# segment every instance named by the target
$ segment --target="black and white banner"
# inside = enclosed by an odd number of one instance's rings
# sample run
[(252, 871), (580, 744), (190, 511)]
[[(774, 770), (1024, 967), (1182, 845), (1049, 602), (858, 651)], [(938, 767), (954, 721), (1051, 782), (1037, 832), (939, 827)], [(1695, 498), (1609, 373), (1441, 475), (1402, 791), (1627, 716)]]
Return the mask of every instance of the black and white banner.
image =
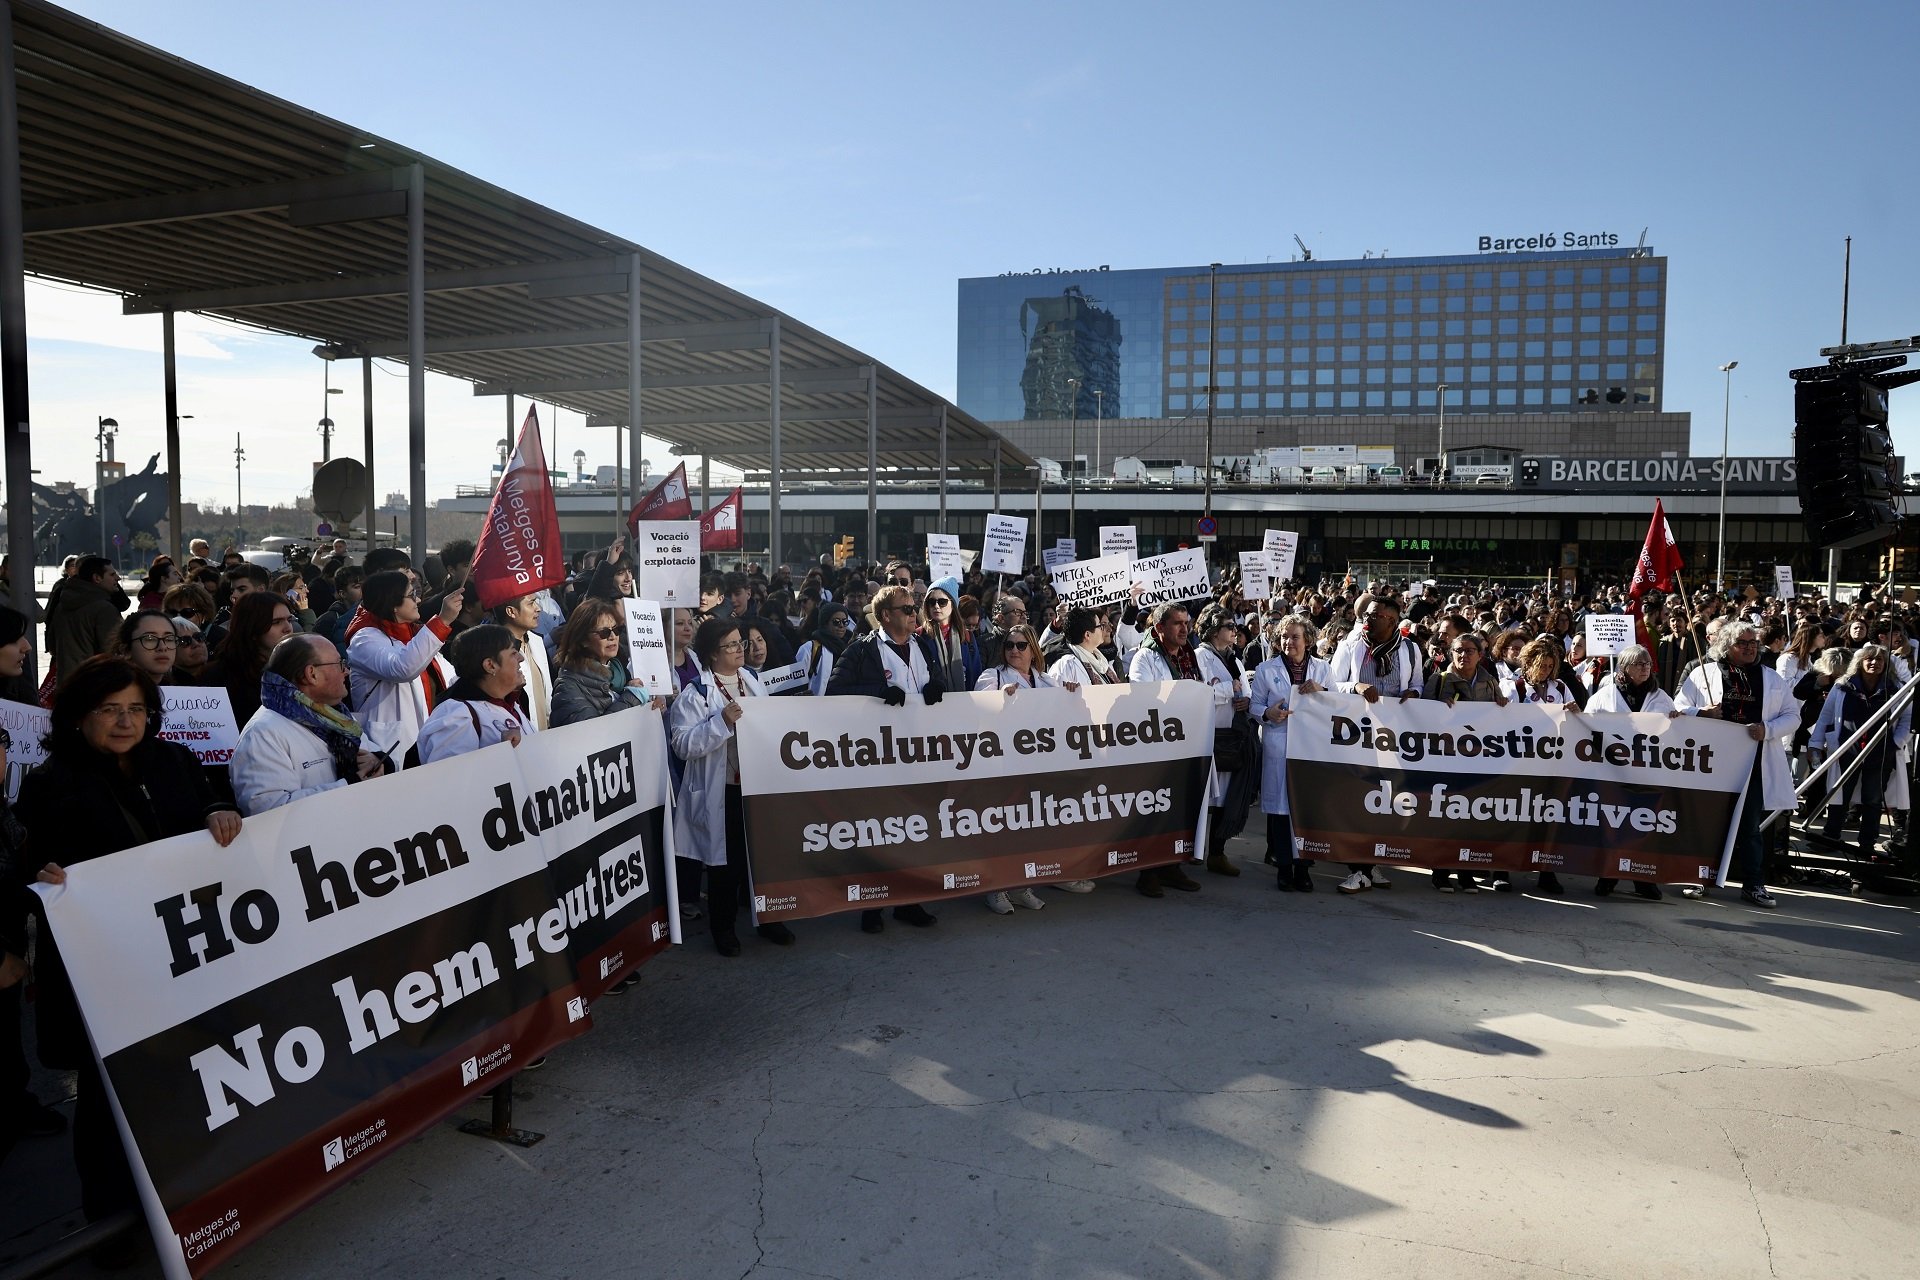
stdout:
[(634, 710), (535, 735), (398, 775), (324, 793), (246, 819), (240, 837), (225, 850), (201, 832), (70, 866), (66, 886), (40, 889), (107, 1081), (167, 1274), (199, 1275), (439, 1119), (586, 1027), (591, 1001), (669, 941), (675, 920), (666, 743), (657, 713)]

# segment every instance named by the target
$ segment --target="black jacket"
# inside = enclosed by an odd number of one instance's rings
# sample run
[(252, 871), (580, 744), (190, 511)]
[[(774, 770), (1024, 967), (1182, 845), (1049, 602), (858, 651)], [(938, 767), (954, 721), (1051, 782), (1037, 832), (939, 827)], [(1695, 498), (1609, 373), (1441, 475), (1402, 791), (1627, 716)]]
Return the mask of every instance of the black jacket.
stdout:
[[(879, 646), (885, 642), (885, 632), (874, 629), (847, 643), (836, 660), (826, 691), (829, 696), (850, 695), (885, 697), (889, 684)], [(929, 674), (927, 690), (937, 690), (940, 697), (947, 691), (943, 659), (929, 638), (916, 632), (911, 635), (910, 641), (920, 646)]]

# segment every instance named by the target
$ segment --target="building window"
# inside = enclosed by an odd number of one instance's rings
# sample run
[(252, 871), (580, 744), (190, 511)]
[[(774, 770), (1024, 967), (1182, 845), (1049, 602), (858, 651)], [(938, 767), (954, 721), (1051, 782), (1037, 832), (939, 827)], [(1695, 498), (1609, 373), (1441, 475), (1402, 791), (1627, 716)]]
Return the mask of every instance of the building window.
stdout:
[(1640, 332), (1657, 332), (1659, 328), (1659, 318), (1657, 314), (1639, 314), (1634, 317), (1634, 328)]
[(1334, 392), (1316, 392), (1314, 393), (1314, 408), (1334, 408)]
[(1473, 389), (1469, 395), (1469, 404), (1474, 407), (1487, 407), (1490, 403), (1490, 391), (1483, 389)]
[(1340, 395), (1340, 408), (1360, 408), (1360, 393), (1342, 391)]
[(1370, 391), (1365, 392), (1365, 408), (1386, 408), (1386, 393), (1382, 391)]
[(1652, 265), (1638, 267), (1637, 278), (1640, 283), (1658, 283), (1660, 279), (1660, 267)]
[(1168, 352), (1168, 360), (1170, 365), (1178, 366), (1187, 364), (1188, 360), (1188, 353), (1184, 350), (1173, 350)]
[(1401, 391), (1397, 390), (1391, 393), (1391, 403), (1393, 408), (1407, 408), (1411, 407), (1412, 392), (1408, 391)]
[(1517, 391), (1512, 388), (1498, 388), (1495, 392), (1495, 406), (1515, 406), (1517, 402)]
[(1172, 394), (1168, 396), (1168, 410), (1185, 410), (1188, 406), (1188, 396), (1184, 394)]
[(1554, 405), (1568, 405), (1571, 401), (1571, 392), (1569, 388), (1563, 387), (1553, 387), (1550, 394), (1550, 402)]
[(1171, 388), (1185, 388), (1187, 385), (1187, 375), (1179, 373), (1175, 373), (1168, 376), (1168, 386)]
[(1543, 389), (1539, 387), (1527, 387), (1522, 389), (1522, 401), (1524, 405), (1535, 406), (1543, 405), (1544, 398)]

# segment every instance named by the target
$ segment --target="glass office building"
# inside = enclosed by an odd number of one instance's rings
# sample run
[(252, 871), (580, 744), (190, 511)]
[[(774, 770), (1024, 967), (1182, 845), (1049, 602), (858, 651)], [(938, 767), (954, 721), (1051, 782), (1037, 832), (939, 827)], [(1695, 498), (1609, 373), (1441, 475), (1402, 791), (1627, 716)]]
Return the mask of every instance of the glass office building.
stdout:
[(1653, 413), (1661, 412), (1667, 261), (1648, 250), (1609, 248), (1415, 258), (1376, 258), (1144, 270), (1050, 271), (965, 279), (959, 281), (958, 404), (988, 422), (1105, 418), (1178, 419), (1206, 409), (1211, 394), (1216, 417), (1437, 414), (1442, 384), (1448, 409), (1472, 414)]

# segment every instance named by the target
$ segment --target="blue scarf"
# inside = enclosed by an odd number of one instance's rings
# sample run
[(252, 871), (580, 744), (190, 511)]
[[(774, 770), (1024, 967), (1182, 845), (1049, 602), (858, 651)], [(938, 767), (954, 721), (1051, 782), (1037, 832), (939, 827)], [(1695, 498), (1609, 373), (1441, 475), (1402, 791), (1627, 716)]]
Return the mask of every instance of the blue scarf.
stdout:
[(358, 757), (362, 742), (360, 725), (344, 713), (313, 701), (282, 676), (266, 672), (261, 679), (261, 704), (319, 736), (326, 745), (339, 778), (354, 781), (359, 774)]

